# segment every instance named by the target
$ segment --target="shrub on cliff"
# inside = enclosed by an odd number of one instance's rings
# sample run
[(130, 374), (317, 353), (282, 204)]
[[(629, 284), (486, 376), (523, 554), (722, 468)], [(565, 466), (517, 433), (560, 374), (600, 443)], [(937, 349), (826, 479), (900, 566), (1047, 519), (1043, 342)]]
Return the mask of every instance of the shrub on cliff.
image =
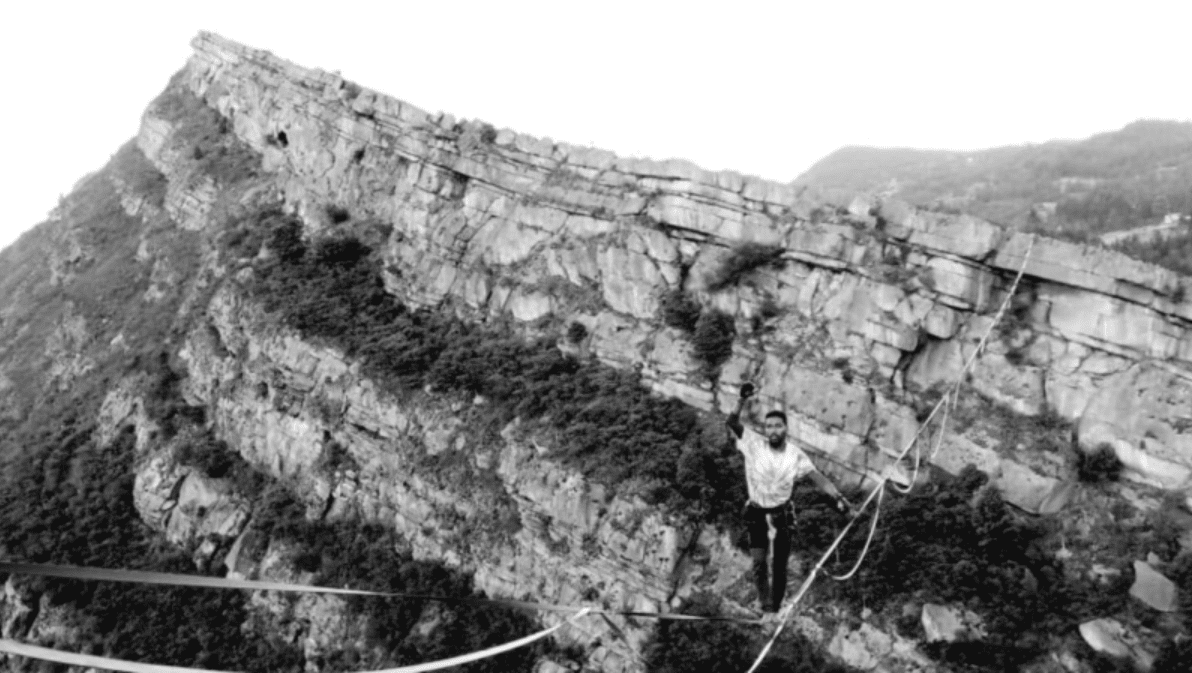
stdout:
[(270, 231), (267, 246), (282, 262), (293, 262), (301, 259), (306, 254), (306, 246), (302, 239), (302, 226), (300, 221), (295, 218), (289, 217), (279, 212), (267, 212), (257, 217), (257, 227), (266, 228)]
[(1118, 480), (1122, 469), (1122, 465), (1112, 445), (1106, 443), (1102, 443), (1089, 452), (1077, 450), (1077, 470), (1080, 481), (1088, 483), (1100, 483)]
[(371, 249), (356, 239), (349, 237), (333, 237), (317, 242), (314, 251), (314, 263), (319, 265), (341, 267), (351, 267), (371, 254)]
[(785, 249), (781, 246), (749, 242), (738, 245), (724, 258), (714, 272), (710, 273), (706, 280), (707, 290), (714, 292), (723, 290), (735, 285), (748, 273), (762, 267), (778, 263), (781, 259)]
[(701, 313), (692, 336), (692, 343), (695, 355), (701, 364), (705, 374), (712, 378), (717, 375), (721, 366), (728, 360), (732, 353), (732, 346), (737, 333), (732, 315), (715, 309), (711, 309)]
[(580, 344), (588, 335), (588, 329), (583, 323), (576, 321), (569, 324), (566, 335), (568, 342), (572, 344)]
[(680, 288), (675, 288), (662, 294), (659, 299), (659, 308), (660, 316), (664, 324), (680, 330), (689, 335), (695, 332), (702, 308), (699, 302), (688, 293)]
[(240, 458), (230, 450), (225, 442), (203, 435), (184, 442), (180, 445), (175, 455), (175, 459), (178, 463), (195, 467), (208, 476), (215, 478), (221, 478), (229, 474), (236, 464), (234, 458)]

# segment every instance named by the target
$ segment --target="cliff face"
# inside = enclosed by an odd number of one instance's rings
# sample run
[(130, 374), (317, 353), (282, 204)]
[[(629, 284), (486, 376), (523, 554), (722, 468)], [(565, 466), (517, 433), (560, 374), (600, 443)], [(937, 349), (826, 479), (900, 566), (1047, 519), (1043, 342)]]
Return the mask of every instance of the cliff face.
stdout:
[[(238, 137), (261, 154), (264, 166), (313, 234), (333, 226), (335, 208), (344, 208), (354, 221), (393, 225), (384, 247), (387, 287), (414, 306), (450, 302), (471, 316), (509, 315), (525, 324), (552, 318), (583, 322), (589, 329), (589, 350), (613, 365), (638, 368), (656, 390), (704, 409), (727, 406), (738, 381), (747, 376), (761, 382), (761, 400), (795, 411), (794, 434), (843, 459), (869, 445), (889, 456), (916, 426), (903, 390), (955, 379), (1031, 245), (1031, 238), (973, 218), (916, 211), (896, 202), (855, 202), (842, 209), (802, 201), (793, 188), (726, 173), (708, 173), (681, 162), (658, 163), (617, 158), (609, 153), (557, 144), (421, 111), (323, 72), (310, 71), (210, 35), (202, 35), (182, 80), (188, 88), (227, 118)], [(1013, 322), (978, 360), (972, 388), (1029, 416), (1049, 407), (1076, 424), (1082, 446), (1109, 441), (1138, 478), (1167, 487), (1187, 486), (1192, 450), (1178, 412), (1163, 403), (1183, 399), (1192, 355), (1192, 298), (1186, 301), (1187, 278), (1103, 249), (1038, 238), (1033, 244)], [(701, 381), (680, 338), (659, 320), (659, 294), (682, 287), (735, 316), (742, 334), (715, 388)], [(741, 287), (708, 293), (705, 282), (733, 246), (744, 242), (782, 245), (785, 267), (760, 269)], [(139, 141), (143, 152), (166, 169), (158, 148), (169, 125), (149, 115)], [(764, 331), (748, 328), (768, 298), (777, 308)]]
[[(344, 231), (370, 241), (382, 257), (385, 288), (409, 306), (442, 307), (469, 321), (509, 321), (521, 332), (558, 338), (560, 348), (639, 373), (652, 390), (707, 412), (728, 411), (743, 380), (756, 381), (763, 405), (787, 409), (792, 436), (813, 447), (824, 470), (842, 482), (864, 484), (886, 469), (909, 484), (910, 466), (891, 464), (916, 431), (923, 406), (960, 376), (1020, 267), (1025, 273), (1008, 315), (977, 359), (966, 390), (972, 403), (930, 460), (955, 475), (971, 462), (989, 475), (1006, 500), (1032, 514), (1062, 514), (1076, 493), (1074, 460), (1065, 445), (1041, 447), (1017, 427), (1039, 417), (1067, 419), (1083, 451), (1109, 444), (1135, 483), (1124, 496), (1152, 510), (1163, 490), (1186, 495), (1192, 486), (1192, 425), (1187, 407), (1192, 379), (1192, 302), (1188, 279), (1109, 251), (1006, 231), (976, 218), (919, 211), (898, 202), (817, 203), (794, 188), (727, 173), (708, 173), (686, 163), (631, 160), (424, 112), (329, 74), (309, 70), (206, 33), (195, 39), (195, 56), (146, 114), (136, 144), (164, 179), (150, 191), (129, 175), (114, 181), (123, 215), (143, 230), (133, 258), (145, 277), (135, 302), (168, 314), (180, 331), (166, 345), (186, 374), (179, 391), (187, 403), (205, 410), (203, 427), (254, 467), (294, 486), (310, 520), (375, 522), (398, 531), (414, 556), (470, 572), (476, 587), (493, 595), (633, 610), (670, 610), (703, 591), (743, 604), (749, 600), (748, 560), (724, 532), (648, 504), (634, 493), (594, 482), (557, 458), (552, 435), (514, 420), (493, 434), (474, 422), (491, 401), (427, 390), (395, 395), (364, 374), (360, 360), (287, 326), (252, 298), (252, 264), (226, 257), (228, 222), (267, 203), (299, 216), (308, 239)], [(250, 498), (233, 479), (215, 478), (178, 460), (186, 433), (165, 442), (146, 409), (154, 400), (134, 378), (116, 376), (95, 418), (104, 444), (130, 424), (136, 429), (134, 504), (142, 519), (204, 566), (222, 560), (230, 572), (284, 578), (300, 577), (280, 541), (253, 545)], [(855, 667), (895, 670), (933, 667), (905, 637), (819, 605), (798, 623), (800, 632)], [(253, 613), (276, 631), (298, 628), (307, 665), (364, 630), (335, 598), (286, 602), (257, 595)], [(45, 386), (69, 387), (134, 337), (107, 332), (68, 308), (54, 314), (54, 336), (45, 343)], [(615, 616), (563, 632), (562, 641), (587, 648), (581, 663), (611, 673), (643, 670), (642, 648), (654, 625)], [(708, 376), (686, 334), (663, 320), (665, 298), (679, 292), (732, 317), (737, 336), (717, 378)], [(50, 285), (67, 283), (92, 253), (67, 231), (55, 254)], [(747, 242), (782, 252), (722, 287), (712, 281)], [(30, 599), (10, 580), (4, 634), (36, 632)], [(235, 138), (213, 151), (192, 151), (195, 115), (208, 115)], [(34, 377), (9, 360), (0, 369), (0, 396), (15, 396), (13, 380)], [(164, 246), (151, 233), (165, 228), (202, 245)], [(10, 326), (26, 319), (15, 298), (5, 314)], [(24, 408), (10, 399), (4, 413), (20, 418)]]

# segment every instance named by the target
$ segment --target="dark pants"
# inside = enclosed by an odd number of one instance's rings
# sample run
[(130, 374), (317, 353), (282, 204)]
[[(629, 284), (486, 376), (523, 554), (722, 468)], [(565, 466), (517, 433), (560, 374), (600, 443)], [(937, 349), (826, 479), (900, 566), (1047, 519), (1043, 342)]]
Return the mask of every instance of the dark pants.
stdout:
[[(791, 530), (793, 523), (793, 512), (789, 502), (778, 507), (769, 509), (759, 507), (751, 503), (747, 504), (745, 515), (755, 582), (762, 609), (766, 611), (778, 611), (785, 595), (787, 580), (787, 567), (791, 550)], [(773, 584), (769, 582), (769, 571), (767, 558), (771, 546), (768, 533), (767, 515), (776, 529), (773, 545)]]

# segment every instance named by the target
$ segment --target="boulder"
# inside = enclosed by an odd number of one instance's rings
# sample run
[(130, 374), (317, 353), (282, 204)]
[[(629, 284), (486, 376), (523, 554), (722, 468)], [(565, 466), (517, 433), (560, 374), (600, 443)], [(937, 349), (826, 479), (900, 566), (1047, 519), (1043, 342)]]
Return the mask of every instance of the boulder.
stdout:
[(1115, 657), (1126, 658), (1132, 656), (1132, 650), (1123, 640), (1125, 636), (1124, 627), (1114, 619), (1104, 618), (1083, 623), (1079, 626), (1079, 630), (1086, 643), (1095, 651)]
[(1010, 460), (1002, 460), (1001, 471), (995, 484), (1006, 501), (1028, 512), (1038, 514), (1046, 514), (1058, 512), (1070, 498), (1073, 488), (1055, 479), (1040, 475), (1026, 466)]
[(921, 613), (921, 620), (928, 642), (942, 641), (947, 642), (955, 642), (964, 634), (965, 628), (959, 615), (953, 609), (940, 605), (928, 603), (923, 605)]
[(1162, 612), (1173, 612), (1177, 610), (1177, 590), (1175, 584), (1144, 561), (1134, 561), (1135, 581), (1130, 590), (1130, 595), (1152, 608)]
[(828, 647), (830, 654), (840, 659), (848, 665), (863, 670), (872, 670), (878, 667), (881, 662), (892, 650), (893, 640), (890, 635), (864, 622), (859, 629), (850, 630), (843, 624), (838, 628)]
[(1150, 670), (1155, 656), (1141, 648), (1136, 636), (1126, 630), (1120, 622), (1110, 618), (1103, 618), (1082, 623), (1079, 628), (1082, 637), (1093, 650), (1116, 658), (1131, 660), (1137, 670), (1144, 671)]

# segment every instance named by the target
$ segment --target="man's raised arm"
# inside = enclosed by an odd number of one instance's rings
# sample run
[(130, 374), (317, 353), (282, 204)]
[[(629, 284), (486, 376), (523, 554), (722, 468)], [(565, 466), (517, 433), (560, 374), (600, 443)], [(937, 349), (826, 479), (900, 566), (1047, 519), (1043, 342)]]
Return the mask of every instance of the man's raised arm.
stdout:
[(740, 418), (741, 414), (749, 402), (754, 393), (754, 386), (750, 383), (744, 383), (740, 389), (740, 395), (736, 409), (727, 417), (726, 424), (736, 440), (743, 436), (744, 430), (744, 426)]

